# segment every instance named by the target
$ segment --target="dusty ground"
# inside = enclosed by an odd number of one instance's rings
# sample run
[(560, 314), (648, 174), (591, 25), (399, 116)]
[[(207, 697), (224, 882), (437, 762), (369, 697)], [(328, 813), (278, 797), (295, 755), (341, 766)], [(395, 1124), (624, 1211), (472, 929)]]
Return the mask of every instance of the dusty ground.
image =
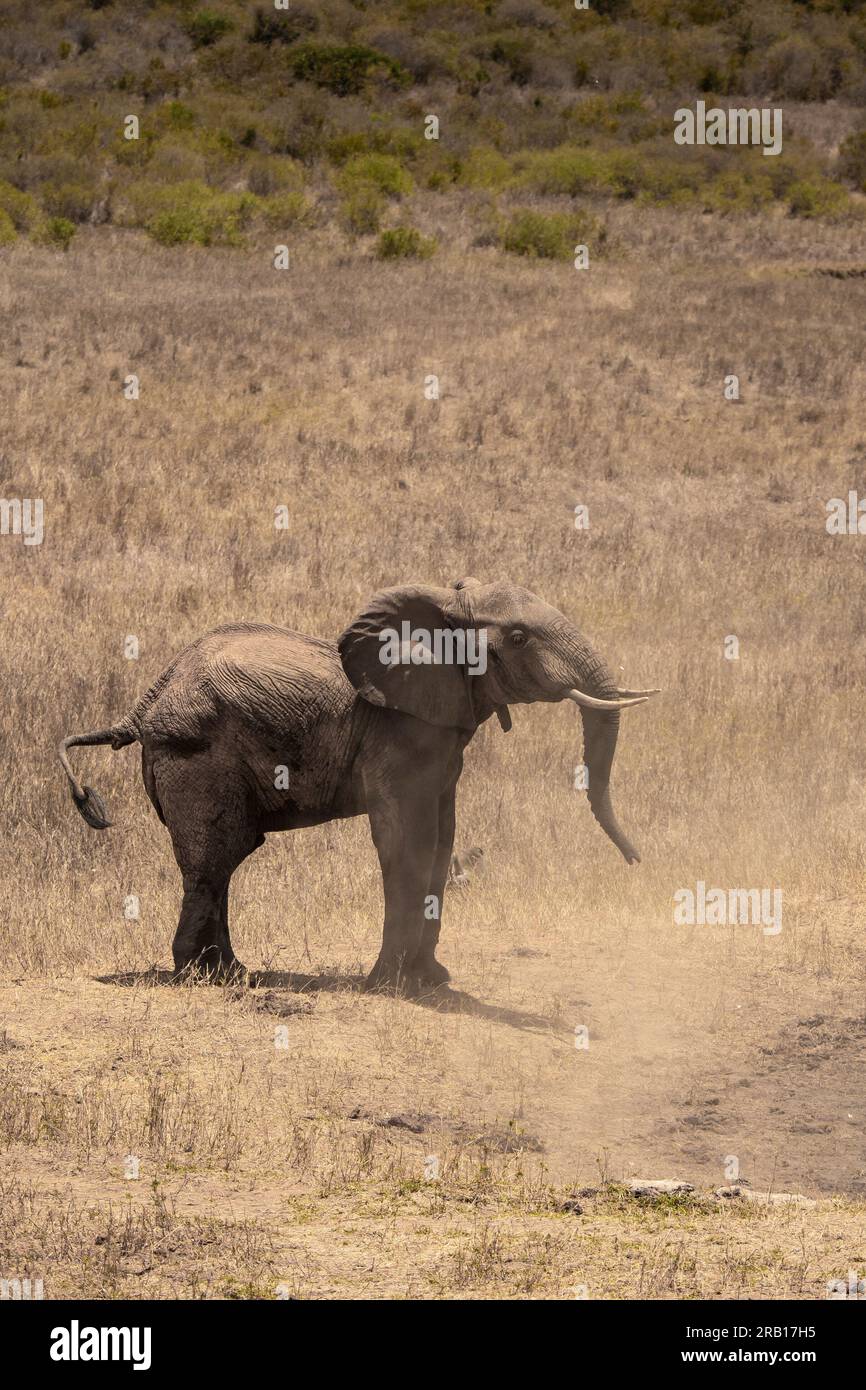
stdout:
[[(5, 430), (3, 496), (44, 496), (47, 534), (39, 548), (3, 536), (3, 820), (7, 826), (0, 987), (0, 1275), (42, 1274), (47, 1294), (344, 1297), (824, 1297), (827, 1280), (865, 1271), (863, 824), (861, 536), (827, 536), (825, 502), (863, 484), (863, 281), (813, 273), (864, 261), (853, 231), (658, 217), (618, 228), (618, 253), (586, 274), (463, 249), (421, 266), (380, 266), (329, 242), (299, 247), (287, 281), (254, 254), (156, 251), (133, 235), (84, 234), (66, 258), (25, 246), (1, 254), (1, 310), (16, 325), (0, 355)], [(81, 750), (77, 765), (107, 798), (115, 827), (97, 836), (73, 812), (52, 750), (59, 735), (119, 716), (183, 643), (215, 623), (247, 616), (334, 636), (374, 588), (414, 576), (444, 580), (511, 575), (574, 616), (630, 683), (662, 685), (658, 701), (625, 716), (613, 786), (623, 822), (645, 857), (629, 871), (598, 830), (572, 780), (581, 745), (574, 711), (518, 708), (510, 737), (486, 726), (471, 747), (461, 788), (459, 842), (484, 845), (486, 870), (446, 904), (443, 951), (455, 988), (418, 1004), (363, 996), (357, 986), (375, 954), (380, 911), (378, 870), (363, 821), (273, 838), (234, 878), (233, 935), (240, 956), (259, 973), (251, 991), (169, 987), (165, 978), (179, 889), (167, 839), (142, 793), (135, 751)], [(784, 928), (675, 926), (672, 895), (701, 879), (727, 888), (782, 887)], [(819, 1203), (769, 1208), (711, 1197), (733, 1165), (755, 1192), (800, 1192)], [(632, 1175), (688, 1179), (696, 1197), (639, 1204), (617, 1185)], [(742, 402), (724, 401), (722, 378), (740, 373)], [(140, 401), (122, 399), (126, 372), (141, 375)], [(590, 531), (574, 531), (575, 503), (590, 505)], [(442, 400), (424, 400), (424, 376), (441, 377)], [(278, 504), (290, 506), (290, 531), (273, 530)], [(723, 658), (727, 635), (740, 637), (740, 661)], [(124, 920), (128, 894), (140, 898), (139, 920)], [(124, 659), (127, 635), (139, 637), (140, 658)]]

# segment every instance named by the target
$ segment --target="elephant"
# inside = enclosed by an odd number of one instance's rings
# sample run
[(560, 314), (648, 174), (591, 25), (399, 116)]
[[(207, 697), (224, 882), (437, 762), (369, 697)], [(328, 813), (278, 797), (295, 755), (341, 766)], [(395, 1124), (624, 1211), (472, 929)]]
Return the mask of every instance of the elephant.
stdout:
[(72, 746), (141, 744), (143, 785), (168, 833), (182, 878), (183, 900), (173, 946), (174, 978), (239, 979), (246, 975), (231, 946), (228, 921), (229, 882), (235, 869), (273, 833), (367, 814), (385, 888), (382, 947), (365, 986), (411, 996), (446, 983), (451, 977), (436, 955), (441, 925), (441, 907), (453, 855), (456, 789), (466, 747), (481, 724), (496, 715), (504, 732), (511, 730), (511, 705), (572, 700), (581, 708), (589, 804), (595, 818), (630, 865), (640, 857), (617, 823), (608, 787), (622, 708), (642, 703), (656, 690), (621, 690), (589, 642), (563, 614), (527, 590), (508, 582), (463, 578), (447, 586), (413, 582), (378, 592), (335, 642), (275, 626), (241, 622), (215, 628), (182, 650), (126, 717), (107, 729), (63, 738), (58, 751), (75, 803), (88, 825), (101, 831), (110, 825), (102, 798), (78, 781), (67, 756)]

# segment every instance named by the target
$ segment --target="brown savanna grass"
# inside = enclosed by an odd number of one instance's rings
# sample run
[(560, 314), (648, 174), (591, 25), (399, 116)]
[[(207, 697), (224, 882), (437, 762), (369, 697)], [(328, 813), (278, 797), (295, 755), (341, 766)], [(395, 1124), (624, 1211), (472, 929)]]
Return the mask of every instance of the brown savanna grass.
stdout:
[[(730, 221), (619, 210), (610, 219), (613, 253), (586, 272), (471, 248), (457, 226), (446, 250), (424, 264), (380, 263), (329, 233), (296, 242), (288, 273), (272, 269), (270, 250), (159, 249), (136, 234), (82, 231), (67, 256), (22, 244), (2, 253), (3, 496), (45, 498), (44, 544), (2, 536), (4, 908), (0, 934), (0, 1142), (5, 1183), (0, 1275), (43, 1274), (47, 1295), (270, 1296), (281, 1283), (296, 1297), (550, 1297), (819, 1296), (862, 1257), (863, 967), (862, 537), (827, 535), (825, 502), (864, 485), (864, 279), (817, 276), (817, 267), (862, 265), (862, 232), (769, 219)], [(169, 843), (141, 788), (135, 751), (77, 750), (76, 767), (107, 798), (114, 828), (96, 835), (74, 813), (54, 751), (59, 737), (121, 716), (183, 644), (215, 624), (247, 617), (334, 637), (374, 589), (414, 577), (447, 582), (465, 574), (520, 581), (576, 619), (630, 684), (663, 686), (655, 702), (623, 716), (614, 800), (645, 861), (629, 870), (595, 825), (572, 777), (581, 757), (579, 719), (563, 707), (516, 708), (513, 734), (485, 725), (471, 746), (460, 791), (458, 842), (484, 845), (486, 874), (446, 903), (442, 954), (455, 979), (451, 997), (421, 1005), (360, 995), (356, 984), (376, 953), (381, 905), (378, 868), (363, 819), (270, 839), (233, 881), (233, 938), (242, 960), (265, 973), (254, 990), (172, 989), (163, 983), (180, 892)], [(818, 1207), (762, 1210), (736, 1202), (645, 1208), (603, 1192), (564, 1213), (563, 1193), (634, 1173), (721, 1184), (729, 1154), (755, 1186), (824, 1194)], [(783, 889), (784, 928), (673, 926), (673, 893), (696, 884)], [(739, 374), (741, 402), (723, 399), (727, 374)], [(574, 529), (575, 504), (590, 506), (589, 531)], [(123, 399), (126, 374), (139, 375), (140, 400)], [(139, 1181), (123, 1179), (128, 1154), (140, 1159)], [(441, 399), (424, 399), (428, 375), (440, 377)], [(140, 920), (124, 920), (127, 896), (140, 898)], [(724, 659), (726, 636), (739, 637), (740, 660)], [(575, 1048), (575, 1026), (589, 1026), (589, 1050)], [(289, 530), (274, 528), (277, 506), (289, 507)]]

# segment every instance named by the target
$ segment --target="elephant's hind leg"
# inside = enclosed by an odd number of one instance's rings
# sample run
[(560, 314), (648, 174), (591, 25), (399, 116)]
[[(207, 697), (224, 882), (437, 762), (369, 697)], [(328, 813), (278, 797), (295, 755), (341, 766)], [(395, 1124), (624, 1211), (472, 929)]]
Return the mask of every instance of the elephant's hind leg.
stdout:
[(183, 881), (183, 901), (172, 949), (176, 976), (195, 974), (221, 980), (240, 976), (244, 969), (233, 953), (228, 926), (228, 897), (230, 878), (236, 867), (262, 842), (244, 786), (238, 781), (233, 783), (208, 750), (190, 757), (164, 758), (156, 768), (156, 787)]

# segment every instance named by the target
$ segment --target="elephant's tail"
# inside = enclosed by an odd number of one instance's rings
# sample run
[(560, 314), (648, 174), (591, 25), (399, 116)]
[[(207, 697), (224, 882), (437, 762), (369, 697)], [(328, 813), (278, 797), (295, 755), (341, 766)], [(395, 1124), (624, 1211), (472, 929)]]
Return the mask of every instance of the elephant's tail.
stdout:
[(70, 784), (73, 801), (88, 825), (95, 829), (103, 830), (111, 826), (103, 800), (93, 788), (78, 782), (67, 755), (67, 750), (73, 746), (110, 744), (116, 750), (136, 741), (139, 732), (130, 718), (119, 724), (104, 730), (66, 737), (59, 745), (59, 757)]

